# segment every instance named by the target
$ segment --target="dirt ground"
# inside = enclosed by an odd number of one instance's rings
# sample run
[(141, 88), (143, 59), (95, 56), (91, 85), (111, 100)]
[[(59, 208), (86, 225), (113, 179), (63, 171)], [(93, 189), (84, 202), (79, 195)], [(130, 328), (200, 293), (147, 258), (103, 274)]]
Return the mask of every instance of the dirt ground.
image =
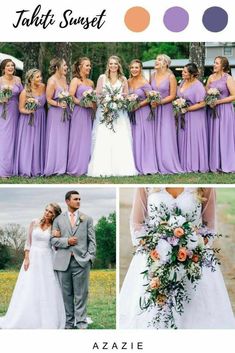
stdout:
[[(219, 257), (221, 261), (221, 268), (232, 305), (235, 314), (235, 225), (228, 223), (226, 215), (226, 204), (217, 204), (217, 231), (225, 235), (223, 238), (219, 238), (214, 244), (214, 246), (221, 248)], [(120, 286), (121, 286), (130, 262), (132, 258), (133, 250), (129, 228), (129, 220), (133, 196), (135, 188), (120, 188), (120, 237), (119, 241), (120, 253)]]

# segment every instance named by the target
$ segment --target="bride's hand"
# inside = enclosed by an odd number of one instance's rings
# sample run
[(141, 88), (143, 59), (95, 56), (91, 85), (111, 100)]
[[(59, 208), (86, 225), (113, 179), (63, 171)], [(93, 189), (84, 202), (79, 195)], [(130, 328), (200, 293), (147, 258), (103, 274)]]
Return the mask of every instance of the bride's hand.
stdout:
[(61, 235), (60, 231), (55, 229), (52, 231), (52, 236), (55, 237), (60, 237)]
[(30, 263), (29, 259), (27, 258), (25, 259), (24, 260), (24, 270), (27, 271), (29, 267)]

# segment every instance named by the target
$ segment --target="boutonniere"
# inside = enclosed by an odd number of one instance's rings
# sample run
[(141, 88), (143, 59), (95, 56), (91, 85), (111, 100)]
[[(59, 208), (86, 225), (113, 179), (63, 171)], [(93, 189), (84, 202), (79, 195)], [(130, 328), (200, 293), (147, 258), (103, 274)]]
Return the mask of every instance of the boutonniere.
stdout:
[(85, 216), (84, 215), (80, 215), (76, 223), (76, 227), (77, 226), (82, 222), (85, 220)]

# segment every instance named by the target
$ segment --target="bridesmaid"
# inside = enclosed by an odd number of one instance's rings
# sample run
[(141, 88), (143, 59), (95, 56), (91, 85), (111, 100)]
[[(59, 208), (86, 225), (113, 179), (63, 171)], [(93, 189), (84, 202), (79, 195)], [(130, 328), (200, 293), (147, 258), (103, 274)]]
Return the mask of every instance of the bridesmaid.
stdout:
[(160, 173), (164, 174), (171, 173), (181, 173), (182, 169), (180, 164), (178, 147), (177, 142), (177, 137), (173, 112), (172, 101), (176, 98), (177, 84), (176, 78), (169, 68), (171, 61), (167, 55), (163, 54), (157, 56), (155, 66), (156, 71), (151, 78), (151, 85), (153, 90), (160, 92), (161, 96), (161, 101), (159, 104), (155, 103), (151, 104), (155, 109), (155, 132), (156, 136), (155, 140), (156, 148), (156, 155)]
[(154, 124), (154, 120), (149, 120), (150, 108), (147, 102), (146, 97), (146, 92), (151, 90), (151, 86), (143, 76), (142, 71), (142, 62), (137, 59), (133, 59), (130, 64), (130, 77), (128, 81), (129, 94), (134, 94), (138, 95), (139, 101), (139, 107), (135, 111), (135, 123), (132, 124), (133, 148), (135, 162), (136, 168), (140, 174), (154, 174), (158, 172), (157, 161), (156, 163), (155, 147)]
[[(19, 104), (19, 95), (23, 88), (21, 82), (20, 78), (14, 75), (15, 71), (15, 66), (14, 62), (10, 59), (4, 59), (1, 64), (1, 69), (2, 75), (0, 78), (0, 90), (4, 88), (4, 86), (11, 88), (12, 92), (12, 97), (8, 100), (0, 101), (0, 178), (5, 178), (9, 177), (13, 175), (14, 161), (14, 155), (15, 143), (19, 113), (18, 102)], [(6, 113), (7, 114), (3, 115), (4, 109), (4, 105), (6, 108)]]
[(58, 58), (53, 58), (50, 63), (50, 67), (49, 72), (53, 75), (49, 78), (46, 90), (46, 96), (49, 107), (47, 118), (46, 144), (45, 167), (44, 172), (45, 176), (54, 175), (61, 175), (66, 173), (68, 153), (69, 131), (70, 123), (69, 119), (63, 120), (64, 109), (68, 109), (66, 102), (59, 102), (59, 95), (62, 91), (68, 93), (68, 87), (66, 77), (68, 67), (64, 59)]
[[(46, 117), (45, 108), (46, 99), (45, 92), (45, 86), (42, 82), (41, 72), (37, 69), (31, 69), (26, 73), (25, 82), (25, 87), (20, 96), (19, 107), (21, 115), (20, 114), (17, 137), (15, 160), (14, 167), (16, 175), (29, 177), (33, 176), (33, 177), (42, 175), (44, 166), (45, 150)], [(25, 105), (28, 98), (33, 98), (39, 103), (36, 111), (26, 109)]]
[(186, 108), (185, 119), (185, 125), (182, 129), (182, 116), (179, 120), (178, 131), (178, 138), (180, 161), (184, 172), (208, 172), (209, 168), (208, 159), (208, 135), (207, 130), (205, 102), (204, 103), (205, 95), (205, 89), (202, 83), (197, 79), (198, 73), (198, 67), (193, 63), (189, 63), (184, 68), (182, 72), (183, 81), (178, 88), (178, 96), (187, 100), (189, 104), (189, 108)]
[(220, 93), (220, 97), (215, 104), (217, 117), (213, 118), (212, 110), (208, 109), (209, 140), (209, 166), (211, 171), (215, 172), (220, 171), (227, 172), (235, 172), (235, 135), (234, 110), (232, 102), (235, 100), (235, 83), (233, 78), (228, 74), (229, 68), (229, 63), (226, 57), (219, 56), (215, 58), (214, 65), (214, 73), (209, 78), (207, 84), (206, 89), (213, 88), (217, 88)]
[(67, 173), (71, 175), (79, 176), (87, 173), (88, 165), (90, 159), (91, 151), (92, 118), (92, 111), (93, 105), (89, 108), (80, 106), (80, 101), (84, 92), (94, 88), (94, 83), (88, 78), (91, 70), (91, 63), (88, 57), (84, 57), (75, 62), (74, 67), (73, 78), (70, 85), (70, 94), (73, 98), (75, 104), (75, 108), (72, 115), (71, 122), (69, 142), (69, 149), (68, 160)]

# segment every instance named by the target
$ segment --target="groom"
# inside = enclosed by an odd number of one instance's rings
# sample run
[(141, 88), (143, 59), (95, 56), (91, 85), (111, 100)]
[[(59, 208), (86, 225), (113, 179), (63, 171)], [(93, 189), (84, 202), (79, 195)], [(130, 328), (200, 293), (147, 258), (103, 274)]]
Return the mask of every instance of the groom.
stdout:
[(89, 273), (91, 265), (95, 258), (96, 246), (95, 235), (92, 218), (84, 214), (79, 211), (81, 198), (77, 191), (72, 190), (66, 193), (65, 200), (68, 207), (67, 211), (56, 218), (53, 224), (51, 243), (57, 250), (54, 261), (54, 268), (57, 272), (62, 290), (66, 314), (66, 329), (75, 328), (87, 328), (86, 311), (88, 292)]

